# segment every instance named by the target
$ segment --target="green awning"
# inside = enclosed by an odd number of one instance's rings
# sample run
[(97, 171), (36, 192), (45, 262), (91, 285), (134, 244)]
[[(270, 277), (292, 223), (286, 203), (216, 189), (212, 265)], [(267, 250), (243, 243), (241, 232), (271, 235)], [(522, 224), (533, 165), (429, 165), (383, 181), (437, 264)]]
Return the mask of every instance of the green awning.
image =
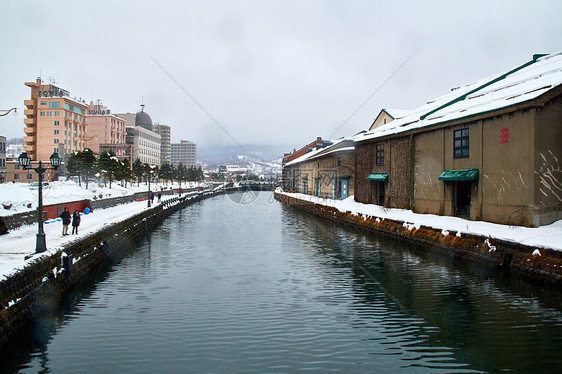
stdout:
[(372, 173), (366, 178), (370, 181), (379, 181), (383, 182), (388, 180), (389, 173)]
[(478, 180), (479, 176), (479, 169), (461, 169), (457, 170), (446, 170), (442, 172), (439, 176), (439, 180), (450, 181), (463, 181)]

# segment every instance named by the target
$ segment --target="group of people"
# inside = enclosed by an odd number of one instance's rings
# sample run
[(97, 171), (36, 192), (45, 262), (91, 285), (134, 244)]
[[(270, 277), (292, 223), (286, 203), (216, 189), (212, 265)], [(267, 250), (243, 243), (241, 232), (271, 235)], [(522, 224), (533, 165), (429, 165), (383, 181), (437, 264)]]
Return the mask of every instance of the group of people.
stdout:
[(62, 232), (63, 236), (69, 235), (68, 230), (69, 225), (72, 223), (72, 234), (78, 234), (78, 228), (80, 224), (81, 217), (79, 211), (77, 210), (71, 215), (68, 207), (65, 207), (63, 212), (61, 213), (60, 217), (62, 220), (63, 227)]

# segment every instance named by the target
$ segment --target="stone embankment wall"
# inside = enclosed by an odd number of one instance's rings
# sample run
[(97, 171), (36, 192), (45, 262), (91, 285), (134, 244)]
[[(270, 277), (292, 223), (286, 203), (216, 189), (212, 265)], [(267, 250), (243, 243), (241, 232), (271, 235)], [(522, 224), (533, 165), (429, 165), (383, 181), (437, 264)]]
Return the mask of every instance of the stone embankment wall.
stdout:
[(422, 250), (434, 252), (465, 263), (477, 265), (486, 268), (504, 272), (539, 283), (562, 289), (562, 252), (546, 248), (539, 248), (540, 254), (533, 254), (536, 248), (527, 246), (513, 242), (476, 235), (460, 234), (451, 231), (448, 235), (444, 235), (441, 230), (425, 226), (411, 229), (402, 221), (351, 214), (351, 212), (341, 212), (335, 208), (299, 199), (282, 194), (276, 193), (274, 198), (287, 205), (333, 221), (353, 226), (376, 234), (410, 243)]
[(20, 329), (29, 323), (34, 316), (48, 310), (68, 291), (95, 269), (110, 259), (118, 257), (125, 251), (129, 249), (135, 237), (144, 233), (160, 223), (163, 219), (175, 212), (203, 199), (214, 196), (223, 192), (208, 192), (192, 197), (185, 196), (163, 199), (161, 204), (140, 213), (121, 222), (110, 225), (101, 230), (75, 241), (63, 249), (49, 256), (42, 256), (12, 276), (0, 282), (0, 346), (4, 343)]

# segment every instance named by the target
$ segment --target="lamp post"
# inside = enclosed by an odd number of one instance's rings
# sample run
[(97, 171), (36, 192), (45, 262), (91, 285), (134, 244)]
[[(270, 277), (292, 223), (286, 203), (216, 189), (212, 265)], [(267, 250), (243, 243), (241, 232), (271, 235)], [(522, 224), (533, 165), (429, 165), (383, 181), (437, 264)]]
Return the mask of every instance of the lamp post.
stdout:
[(150, 169), (148, 172), (148, 208), (152, 207), (151, 206), (151, 199), (150, 182), (152, 174)]
[(151, 194), (150, 185), (151, 179), (153, 175), (153, 171), (151, 166), (150, 165), (145, 163), (144, 168), (144, 173), (147, 177), (148, 181), (148, 208), (152, 207), (151, 206)]
[(31, 159), (27, 153), (28, 152), (23, 152), (18, 158), (20, 166), (25, 170), (33, 170), (37, 173), (39, 178), (38, 199), (37, 217), (38, 225), (38, 232), (36, 238), (36, 253), (41, 253), (47, 250), (46, 245), (45, 234), (43, 228), (43, 203), (42, 199), (43, 175), (46, 170), (57, 170), (60, 165), (62, 160), (56, 150), (50, 157), (50, 162), (52, 167), (44, 167), (40, 160), (37, 168), (33, 168), (31, 165)]

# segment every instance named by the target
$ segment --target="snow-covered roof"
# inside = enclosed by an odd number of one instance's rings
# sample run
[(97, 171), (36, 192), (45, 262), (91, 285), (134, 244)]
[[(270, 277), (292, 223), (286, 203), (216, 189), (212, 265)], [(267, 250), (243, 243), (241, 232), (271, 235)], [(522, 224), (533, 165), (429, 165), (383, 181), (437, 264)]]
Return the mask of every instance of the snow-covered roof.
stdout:
[(562, 53), (548, 55), (535, 55), (532, 60), (522, 65), (504, 72), (453, 89), (445, 95), (430, 101), (418, 108), (386, 124), (380, 126), (357, 137), (356, 141), (362, 141), (456, 120), (520, 104), (533, 99), (562, 84)]
[(338, 152), (351, 151), (356, 148), (353, 146), (347, 145), (342, 142), (345, 142), (352, 144), (355, 140), (366, 133), (363, 131), (355, 135), (348, 137), (343, 137), (332, 142), (332, 144), (323, 148), (315, 149), (294, 160), (290, 162), (285, 164), (285, 166), (289, 166), (301, 163), (305, 161), (309, 160), (329, 154)]
[(410, 113), (412, 111), (409, 109), (384, 109), (385, 112), (395, 119), (398, 119), (403, 117)]

